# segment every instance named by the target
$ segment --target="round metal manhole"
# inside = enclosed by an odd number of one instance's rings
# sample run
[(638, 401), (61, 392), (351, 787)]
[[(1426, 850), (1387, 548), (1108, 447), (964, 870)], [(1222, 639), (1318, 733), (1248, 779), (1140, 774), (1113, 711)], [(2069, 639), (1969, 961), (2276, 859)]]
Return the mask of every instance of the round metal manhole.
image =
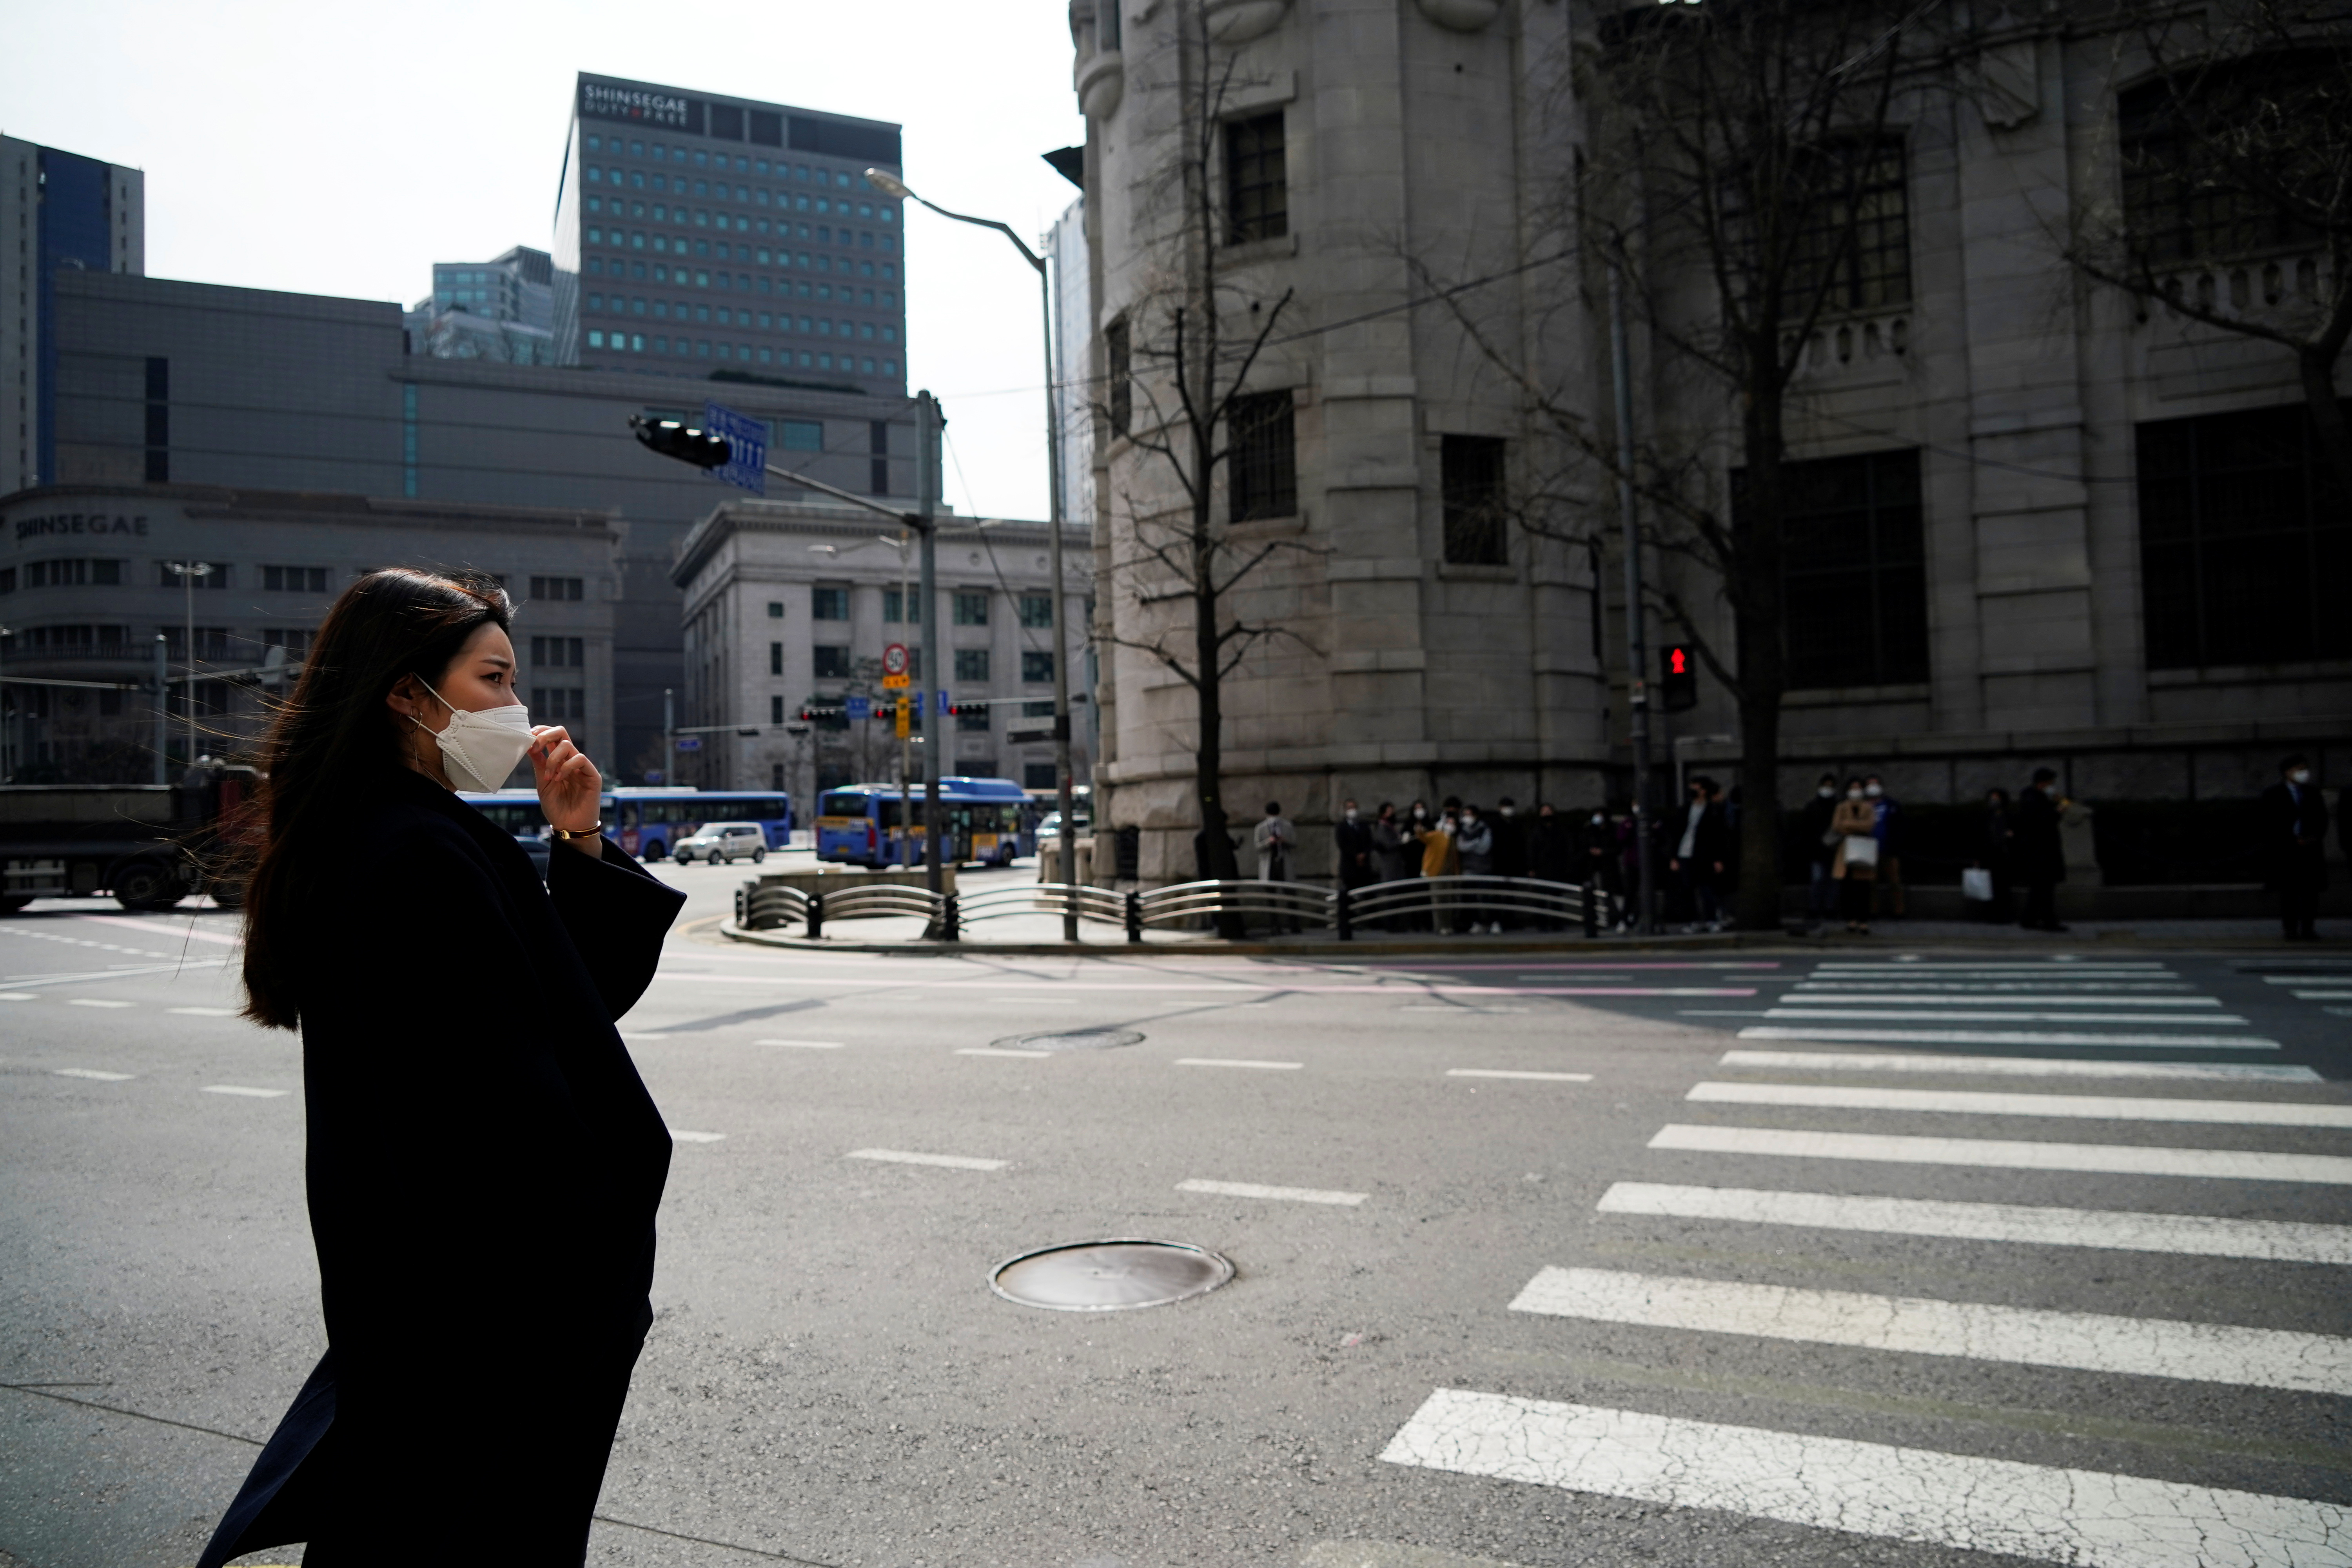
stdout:
[(1141, 1043), (1145, 1037), (1141, 1032), (1127, 1029), (1099, 1029), (1030, 1034), (1003, 1037), (992, 1042), (993, 1047), (1062, 1052), (1119, 1048)]
[(1000, 1297), (1020, 1305), (1070, 1311), (1097, 1311), (1136, 1309), (1167, 1304), (1211, 1292), (1234, 1278), (1234, 1266), (1221, 1255), (1189, 1244), (1136, 1239), (1118, 1239), (1064, 1245), (1022, 1254), (998, 1266), (990, 1278), (991, 1289)]

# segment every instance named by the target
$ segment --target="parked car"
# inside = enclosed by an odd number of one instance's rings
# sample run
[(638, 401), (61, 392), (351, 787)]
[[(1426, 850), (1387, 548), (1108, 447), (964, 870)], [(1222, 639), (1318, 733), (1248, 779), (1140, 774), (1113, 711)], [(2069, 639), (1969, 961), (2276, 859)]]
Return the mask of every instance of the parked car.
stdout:
[[(1050, 812), (1042, 819), (1036, 831), (1036, 838), (1041, 847), (1049, 840), (1059, 838), (1062, 821), (1061, 812)], [(1083, 811), (1076, 814), (1076, 833), (1080, 837), (1088, 836), (1092, 830), (1090, 815)]]
[(764, 860), (767, 851), (766, 837), (760, 824), (751, 822), (707, 823), (689, 837), (676, 843), (674, 858), (681, 865), (699, 859), (715, 864), (748, 858), (757, 863)]

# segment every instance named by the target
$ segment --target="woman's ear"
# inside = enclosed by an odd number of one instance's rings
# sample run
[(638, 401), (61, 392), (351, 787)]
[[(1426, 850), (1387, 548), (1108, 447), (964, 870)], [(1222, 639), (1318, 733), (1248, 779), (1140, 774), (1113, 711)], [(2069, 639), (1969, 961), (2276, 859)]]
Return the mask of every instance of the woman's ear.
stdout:
[(389, 689), (385, 700), (386, 705), (396, 715), (421, 722), (424, 693), (416, 677), (405, 674)]

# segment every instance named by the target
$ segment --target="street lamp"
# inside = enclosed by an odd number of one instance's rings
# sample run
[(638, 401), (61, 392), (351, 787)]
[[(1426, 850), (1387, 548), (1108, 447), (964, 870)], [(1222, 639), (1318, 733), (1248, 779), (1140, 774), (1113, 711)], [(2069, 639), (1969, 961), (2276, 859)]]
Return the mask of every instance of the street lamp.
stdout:
[(208, 576), (216, 569), (210, 563), (203, 562), (167, 562), (164, 565), (183, 581), (185, 605), (186, 670), (184, 697), (186, 709), (188, 737), (187, 762), (193, 768), (197, 756), (196, 720), (194, 697), (195, 653), (193, 626), (193, 590), (197, 579)]
[[(1049, 487), (1049, 571), (1052, 581), (1052, 605), (1055, 764), (1062, 829), (1056, 840), (1056, 881), (1067, 885), (1075, 882), (1075, 821), (1071, 750), (1071, 718), (1066, 666), (1070, 651), (1065, 629), (1066, 593), (1063, 574), (1063, 497), (1054, 350), (1052, 290), (1048, 263), (1003, 222), (952, 212), (922, 198), (894, 174), (879, 168), (867, 168), (865, 179), (887, 195), (920, 205), (942, 217), (1001, 232), (1038, 274), (1041, 292)], [(1065, 942), (1078, 941), (1076, 906), (1066, 901), (1063, 921)]]

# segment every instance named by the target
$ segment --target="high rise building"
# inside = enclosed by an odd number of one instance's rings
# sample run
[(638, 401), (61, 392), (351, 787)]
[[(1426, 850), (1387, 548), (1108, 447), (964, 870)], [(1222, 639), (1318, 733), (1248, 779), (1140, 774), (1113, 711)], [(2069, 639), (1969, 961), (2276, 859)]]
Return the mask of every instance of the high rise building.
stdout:
[(144, 270), (143, 173), (10, 137), (0, 136), (0, 494), (53, 480), (57, 470), (53, 279), (60, 268), (138, 274)]
[(581, 73), (556, 214), (554, 299), (558, 363), (605, 370), (778, 381), (902, 395), (905, 389), (906, 260), (898, 205), (864, 180), (866, 167), (901, 168), (898, 125)]
[(433, 293), (404, 316), (412, 353), (439, 358), (483, 359), (519, 364), (554, 365), (554, 300), (552, 258), (547, 251), (517, 246), (488, 262), (435, 263)]

